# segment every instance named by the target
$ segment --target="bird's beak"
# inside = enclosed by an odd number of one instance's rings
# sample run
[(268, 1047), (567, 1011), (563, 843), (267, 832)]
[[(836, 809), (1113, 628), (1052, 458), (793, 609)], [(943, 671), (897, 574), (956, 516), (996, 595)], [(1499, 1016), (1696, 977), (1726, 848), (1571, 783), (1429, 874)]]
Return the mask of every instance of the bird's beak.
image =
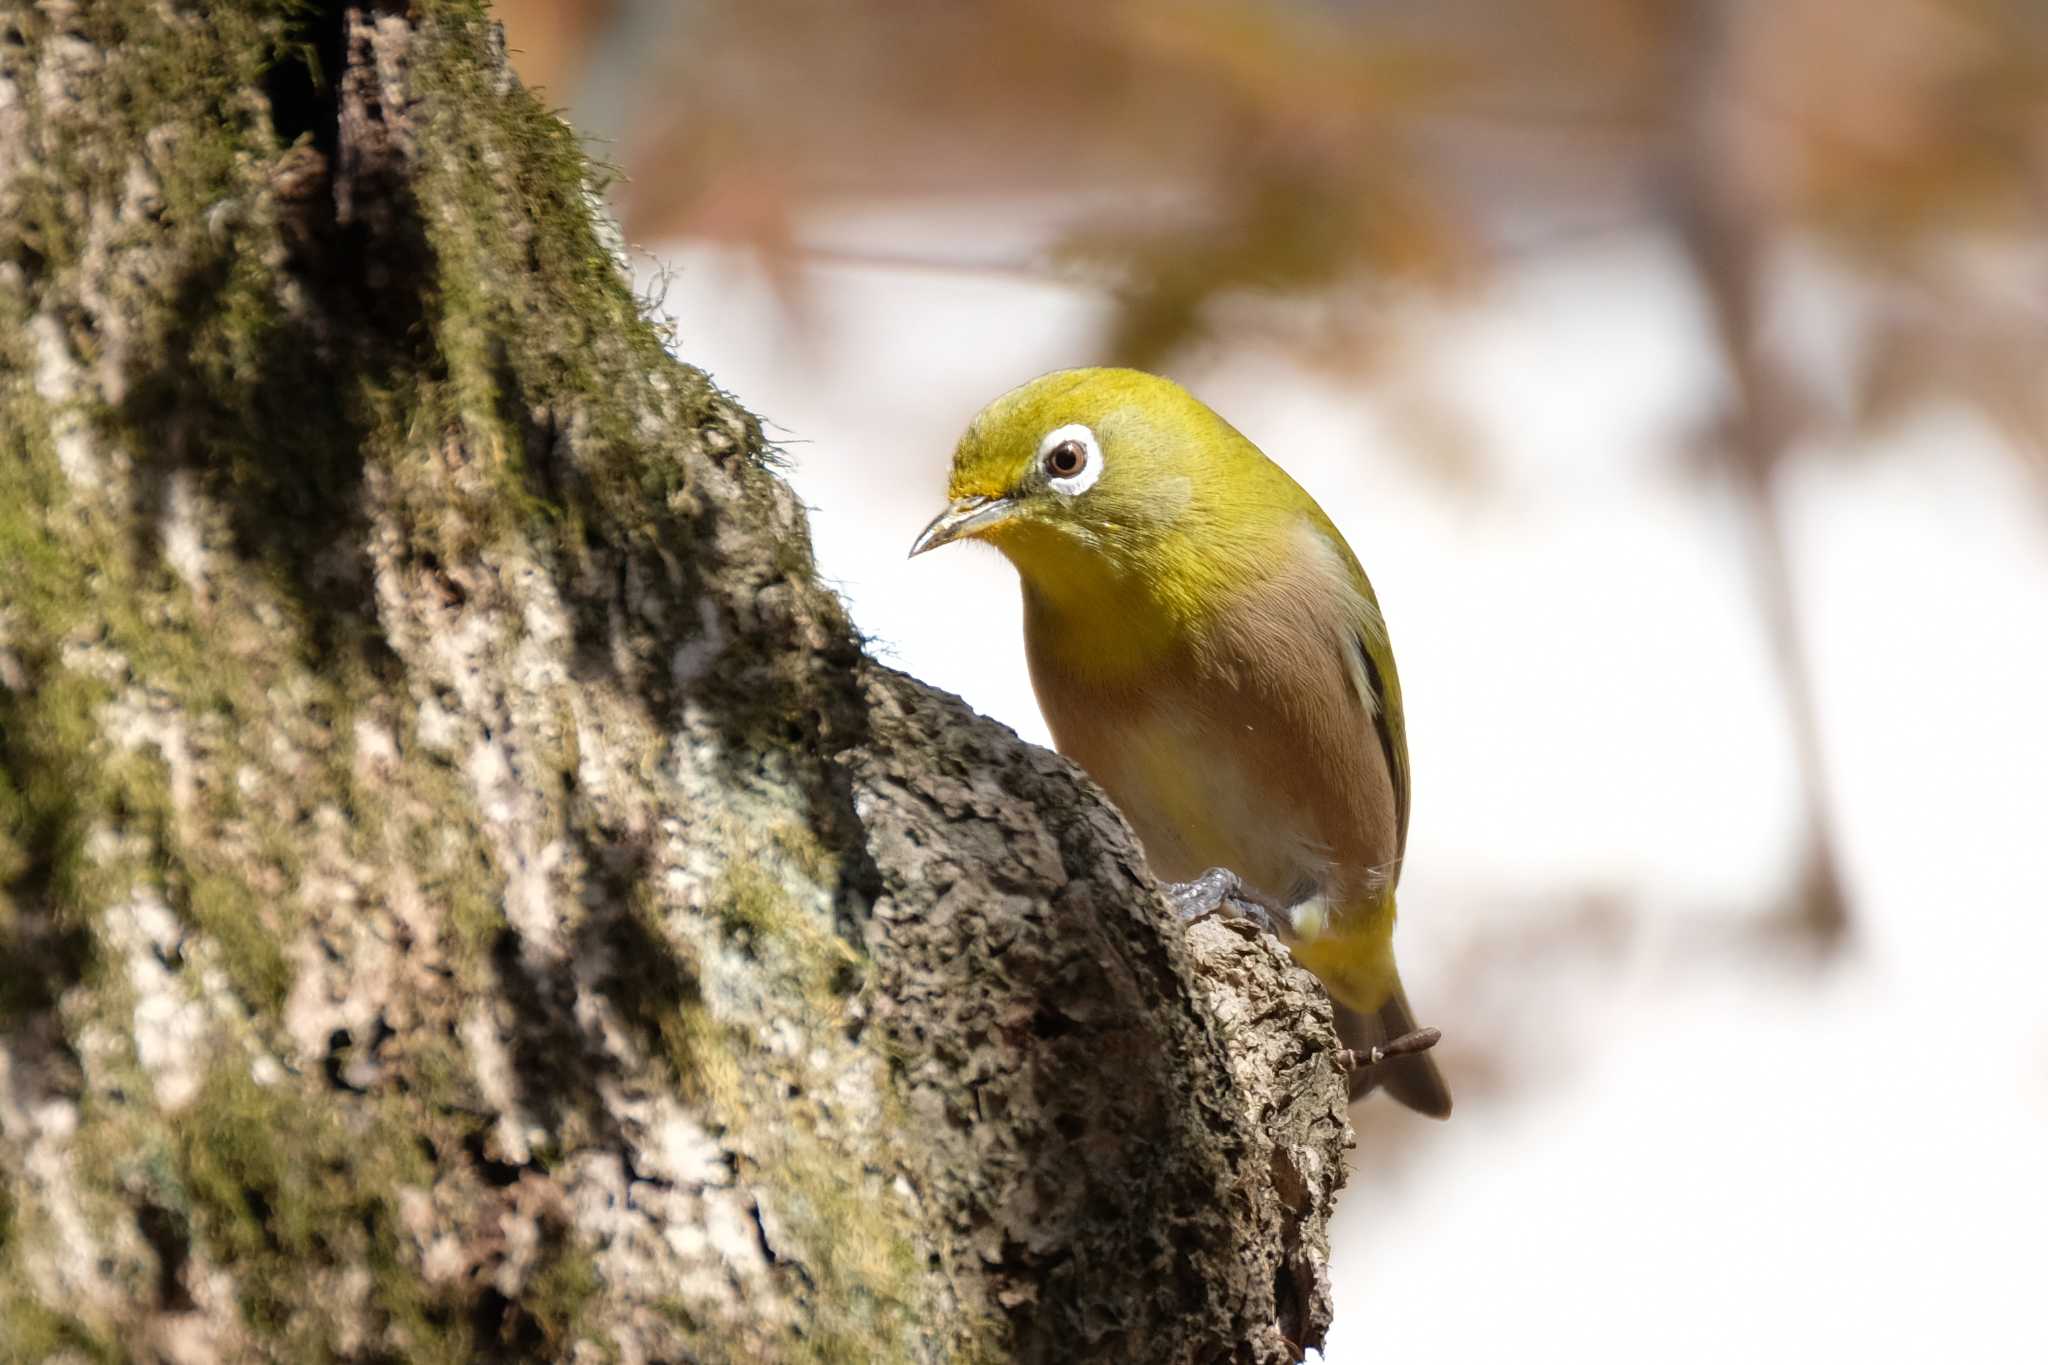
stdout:
[(909, 553), (911, 557), (976, 533), (1007, 518), (1015, 509), (1015, 504), (1008, 498), (980, 496), (970, 496), (955, 500), (926, 526), (913, 543)]

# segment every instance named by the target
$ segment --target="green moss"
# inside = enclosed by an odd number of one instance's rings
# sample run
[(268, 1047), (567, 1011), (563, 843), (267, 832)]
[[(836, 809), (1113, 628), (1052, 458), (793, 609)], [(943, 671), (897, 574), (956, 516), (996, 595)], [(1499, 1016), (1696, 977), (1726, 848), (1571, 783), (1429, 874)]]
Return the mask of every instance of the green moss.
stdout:
[(77, 1317), (56, 1310), (30, 1297), (25, 1269), (35, 1252), (32, 1240), (51, 1236), (46, 1220), (32, 1230), (26, 1225), (32, 1218), (17, 1208), (15, 1191), (0, 1183), (0, 1365), (39, 1365), (66, 1350), (88, 1360), (115, 1361), (121, 1356)]
[(179, 1122), (178, 1170), (197, 1214), (212, 1225), (212, 1244), (228, 1258), (254, 1259), (280, 1251), (298, 1253), (311, 1249), (314, 1231), (336, 1194), (335, 1171), (321, 1169), (325, 1154), (339, 1142), (323, 1106), (306, 1106), (293, 1087), (259, 1085), (228, 1063), (216, 1068), (206, 1088)]
[[(8, 444), (0, 454), (0, 561), (8, 565), (10, 635), (57, 639), (77, 620), (89, 596), (89, 577), (70, 543), (51, 529), (46, 508), (61, 505), (68, 495), (62, 475), (45, 440), (29, 440), (29, 433), (40, 433), (48, 426), (34, 403), (19, 400), (1, 415), (0, 436)], [(24, 344), (15, 344), (0, 352), (7, 366), (21, 374), (30, 363)]]
[(546, 1356), (559, 1359), (568, 1357), (568, 1347), (583, 1335), (586, 1316), (602, 1295), (603, 1282), (595, 1261), (587, 1251), (565, 1243), (554, 1248), (547, 1260), (529, 1279), (520, 1296), (521, 1307), (533, 1317), (547, 1345)]
[(654, 1312), (688, 1333), (695, 1333), (702, 1328), (699, 1318), (686, 1301), (677, 1296), (667, 1296), (655, 1300), (651, 1307)]
[[(811, 1330), (786, 1343), (786, 1358), (819, 1361), (902, 1358), (921, 1328), (926, 1289), (918, 1232), (884, 1180), (818, 1135), (832, 1130), (830, 1122), (801, 1090), (784, 1094), (767, 1077), (781, 1066), (758, 1057), (758, 1041), (699, 1006), (677, 1015), (679, 1067), (691, 1067), (708, 1107), (735, 1129), (735, 1148), (752, 1154), (745, 1178), (762, 1189), (791, 1245), (776, 1247), (779, 1255), (802, 1258), (800, 1294), (809, 1299)], [(732, 859), (706, 899), (720, 931), (757, 958), (771, 978), (824, 1018), (844, 1008), (845, 997), (858, 986), (862, 959), (817, 908), (807, 907), (786, 888), (803, 882), (832, 887), (838, 864), (805, 828), (792, 822), (761, 835), (738, 827), (719, 831)]]
[(709, 907), (723, 929), (757, 955), (771, 954), (812, 1007), (831, 1013), (843, 1008), (844, 998), (858, 988), (862, 956), (828, 921), (798, 903), (787, 887), (804, 880), (828, 889), (836, 883), (837, 864), (806, 830), (789, 822), (772, 832), (765, 848), (756, 836), (737, 830), (728, 833), (736, 851), (709, 896)]
[[(743, 1179), (760, 1188), (787, 1243), (774, 1248), (785, 1259), (786, 1288), (807, 1301), (807, 1328), (778, 1342), (775, 1358), (816, 1361), (905, 1358), (924, 1330), (928, 1288), (919, 1231), (883, 1177), (827, 1137), (834, 1125), (809, 1094), (811, 1079), (800, 1062), (764, 1055), (759, 1037), (693, 992), (657, 1016), (652, 1027), (694, 1100), (730, 1130), (732, 1151), (748, 1153)], [(863, 958), (834, 928), (828, 900), (839, 874), (839, 862), (801, 821), (787, 820), (767, 827), (735, 821), (714, 823), (699, 837), (724, 852), (725, 866), (704, 897), (713, 955), (739, 950), (750, 958), (770, 989), (801, 1002), (815, 1018), (830, 1019), (859, 985)], [(650, 900), (643, 908), (647, 933), (665, 944), (676, 931), (693, 932), (688, 921), (663, 929), (663, 904)], [(681, 1322), (692, 1322), (689, 1304), (672, 1305)], [(827, 895), (791, 890), (809, 884)]]
[(181, 1203), (214, 1259), (234, 1272), (244, 1318), (255, 1331), (303, 1356), (333, 1338), (326, 1305), (307, 1303), (308, 1276), (337, 1267), (367, 1263), (373, 1271), (372, 1305), (407, 1335), (410, 1359), (458, 1359), (467, 1348), (466, 1324), (458, 1313), (436, 1313), (404, 1248), (394, 1202), (399, 1187), (429, 1184), (432, 1174), (405, 1124), (387, 1122), (365, 1101), (343, 1110), (289, 1082), (265, 1087), (248, 1078), (246, 1063), (234, 1058), (217, 1065), (200, 1096), (174, 1120), (172, 1166)]
[(841, 1156), (815, 1147), (794, 1147), (772, 1172), (760, 1173), (777, 1194), (776, 1215), (813, 1258), (804, 1264), (812, 1283), (815, 1334), (799, 1340), (804, 1356), (822, 1365), (849, 1360), (901, 1358), (917, 1326), (922, 1273), (913, 1232), (896, 1203), (864, 1171), (849, 1171)]
[(181, 906), (195, 926), (210, 937), (219, 949), (224, 970), (247, 1001), (260, 1011), (274, 1012), (282, 1008), (295, 977), (275, 924), (269, 923), (255, 894), (240, 879), (205, 870), (194, 877)]
[(770, 844), (795, 871), (813, 885), (830, 888), (837, 884), (840, 876), (840, 856), (825, 846), (809, 826), (793, 821), (786, 821), (774, 827), (768, 834)]
[[(478, 1359), (478, 1345), (470, 1319), (461, 1306), (426, 1286), (416, 1262), (398, 1253), (395, 1235), (378, 1236), (364, 1258), (371, 1273), (371, 1300), (388, 1317), (384, 1327), (393, 1357), (426, 1365), (454, 1365)], [(389, 1223), (380, 1223), (379, 1230), (388, 1233)]]
[(86, 977), (95, 956), (88, 908), (100, 879), (84, 853), (90, 814), (101, 802), (105, 782), (91, 758), (99, 730), (97, 715), (108, 691), (104, 685), (56, 666), (58, 652), (88, 597), (84, 572), (45, 523), (55, 457), (23, 442), (14, 412), (4, 424), (14, 448), (0, 451), (0, 563), (8, 566), (7, 610), (0, 623), (14, 665), (26, 674), (27, 687), (0, 689), (0, 955), (11, 967), (0, 975), (0, 1022), (53, 1007), (64, 988)]
[(496, 1346), (533, 1346), (540, 1356), (559, 1358), (579, 1335), (604, 1288), (590, 1251), (556, 1229), (505, 1322), (517, 1341), (484, 1340), (501, 1326), (475, 1316), (474, 1287), (444, 1291), (427, 1287), (397, 1215), (397, 1191), (431, 1184), (434, 1176), (418, 1138), (437, 1129), (416, 1107), (394, 1100), (356, 1099), (345, 1104), (287, 1083), (258, 1085), (239, 1061), (223, 1063), (176, 1122), (173, 1150), (160, 1178), (167, 1202), (186, 1214), (212, 1258), (235, 1275), (243, 1318), (260, 1337), (291, 1358), (318, 1358), (336, 1338), (330, 1305), (307, 1301), (309, 1279), (326, 1271), (360, 1265), (370, 1270), (371, 1337), (408, 1361), (460, 1361)]
[(791, 928), (800, 915), (786, 889), (774, 880), (756, 863), (742, 859), (727, 868), (709, 896), (711, 909), (727, 933), (750, 933), (772, 937), (779, 935)]
[[(494, 470), (504, 473), (490, 517), (504, 518), (537, 542), (574, 557), (591, 527), (615, 544), (648, 543), (662, 534), (672, 497), (683, 491), (682, 465), (648, 452), (649, 417), (690, 430), (724, 408), (709, 380), (669, 359), (661, 331), (643, 316), (618, 260), (595, 224), (591, 205), (611, 173), (588, 157), (572, 131), (522, 89), (497, 90), (486, 73), (486, 27), (479, 7), (454, 2), (438, 6), (414, 79), (431, 121), (421, 179), (422, 200), (448, 207), (425, 224), (438, 272), (430, 322), (447, 378), (441, 405), (473, 450), (492, 452)], [(526, 464), (527, 436), (537, 410), (578, 430), (578, 476), (571, 484), (540, 490)], [(649, 372), (664, 376), (659, 390), (644, 383)]]
[[(812, 1330), (785, 1343), (774, 1358), (820, 1362), (905, 1359), (914, 1354), (911, 1345), (929, 1326), (924, 1319), (926, 1288), (916, 1229), (883, 1180), (816, 1136), (831, 1127), (822, 1114), (795, 1112), (811, 1102), (778, 1094), (738, 1061), (752, 1052), (756, 1041), (713, 1018), (699, 1003), (677, 1012), (670, 1027), (675, 1065), (705, 1109), (733, 1130), (735, 1148), (754, 1153), (744, 1178), (764, 1192), (791, 1244), (776, 1247), (779, 1257), (803, 1256), (800, 1272), (786, 1266), (794, 1291), (809, 1301)], [(687, 1329), (709, 1331), (678, 1298), (657, 1307)]]
[[(175, 698), (178, 719), (260, 705), (278, 662), (248, 669), (196, 622), (191, 604), (152, 548), (69, 510), (76, 502), (49, 442), (53, 422), (69, 422), (104, 459), (119, 451), (134, 459), (138, 495), (155, 496), (172, 449), (202, 450), (228, 467), (304, 451), (304, 437), (280, 438), (285, 422), (245, 431), (251, 370), (292, 349), (273, 345), (280, 321), (265, 226), (247, 215), (252, 145), (269, 135), (245, 93), (261, 84), (263, 56), (287, 6), (214, 7), (200, 24), (142, 5), (103, 6), (77, 18), (85, 37), (119, 44), (124, 59), (104, 66), (107, 89), (46, 129), (50, 154), (26, 187), (30, 211), (1, 238), (0, 255), (34, 252), (34, 277), (60, 297), (83, 248), (75, 203), (118, 204), (149, 127), (176, 126), (182, 135), (147, 156), (162, 201), (155, 214), (95, 220), (95, 250), (148, 263), (148, 270), (113, 268), (104, 287), (109, 316), (85, 327), (69, 309), (53, 309), (84, 372), (99, 359), (110, 324), (162, 330), (129, 337), (128, 355), (155, 358), (160, 368), (135, 372), (119, 406), (49, 405), (20, 383), (4, 391), (7, 451), (0, 452), (0, 562), (9, 565), (9, 639), (35, 676), (26, 696), (10, 697), (0, 721), (11, 777), (0, 792), (0, 861), (16, 878), (33, 874), (44, 930), (62, 929), (89, 946), (94, 915), (139, 876), (153, 882), (193, 925), (219, 941), (229, 978), (257, 1010), (275, 1009), (289, 984), (276, 902), (256, 897), (245, 882), (250, 869), (204, 854), (207, 818), (222, 811), (173, 812), (161, 755), (113, 751), (103, 718), (113, 687), (57, 665), (66, 646), (90, 639), (155, 696)], [(90, 866), (79, 854), (86, 830), (149, 835), (157, 855)], [(326, 386), (309, 382), (289, 396), (291, 424), (317, 433), (326, 424), (304, 404)], [(7, 328), (1, 367), (21, 376), (33, 365), (23, 328)], [(5, 990), (0, 1009), (50, 1005)], [(319, 462), (300, 459), (292, 476), (318, 483)], [(217, 784), (208, 801), (231, 806), (233, 784)], [(180, 307), (145, 291), (186, 291)]]
[(111, 1365), (125, 1358), (113, 1345), (98, 1338), (78, 1318), (54, 1310), (22, 1294), (0, 1290), (0, 1365), (40, 1365), (68, 1352), (82, 1358)]
[(87, 869), (83, 856), (83, 812), (97, 776), (88, 760), (91, 733), (83, 727), (80, 712), (90, 713), (103, 689), (78, 683), (70, 674), (32, 678), (32, 690), (0, 692), (0, 881), (16, 895), (27, 893), (60, 904), (74, 903)]

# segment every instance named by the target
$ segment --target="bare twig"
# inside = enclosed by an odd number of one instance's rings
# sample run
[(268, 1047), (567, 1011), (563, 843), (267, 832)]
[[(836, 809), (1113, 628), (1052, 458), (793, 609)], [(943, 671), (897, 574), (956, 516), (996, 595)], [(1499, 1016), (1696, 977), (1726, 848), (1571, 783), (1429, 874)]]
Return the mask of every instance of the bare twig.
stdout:
[(1393, 1058), (1421, 1053), (1433, 1049), (1441, 1040), (1441, 1031), (1433, 1027), (1421, 1027), (1362, 1052), (1347, 1049), (1340, 1052), (1340, 1061), (1349, 1072), (1369, 1068)]

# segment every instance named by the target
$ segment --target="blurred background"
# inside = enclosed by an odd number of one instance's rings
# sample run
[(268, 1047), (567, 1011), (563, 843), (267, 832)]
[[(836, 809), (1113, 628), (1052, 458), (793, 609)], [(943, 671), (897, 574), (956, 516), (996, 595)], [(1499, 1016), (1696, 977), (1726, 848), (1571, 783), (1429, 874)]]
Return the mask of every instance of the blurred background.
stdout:
[(519, 67), (621, 173), (609, 190), (648, 296), (674, 324), (677, 349), (766, 418), (812, 515), (821, 562), (880, 654), (1045, 743), (1024, 669), (1015, 576), (985, 549), (905, 562), (911, 536), (939, 508), (952, 442), (989, 397), (1047, 368), (1119, 362), (1174, 374), (1290, 469), (1331, 512), (1373, 575), (1392, 628), (1408, 701), (1416, 803), (1403, 892), (1403, 969), (1423, 1022), (1440, 1026), (1459, 1113), (1443, 1127), (1370, 1102), (1337, 1235), (1338, 1316), (1326, 1360), (2048, 1359), (2048, 582), (2048, 6), (2037, 0), (1054, 0), (653, 3), (648, 0), (498, 0)]

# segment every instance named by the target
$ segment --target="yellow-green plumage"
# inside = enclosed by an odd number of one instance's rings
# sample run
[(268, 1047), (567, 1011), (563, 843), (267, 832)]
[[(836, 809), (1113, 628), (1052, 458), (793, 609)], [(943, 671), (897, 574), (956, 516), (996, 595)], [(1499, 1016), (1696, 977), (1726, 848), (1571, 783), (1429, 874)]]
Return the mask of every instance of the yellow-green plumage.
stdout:
[[(1136, 370), (1084, 369), (1050, 373), (1000, 397), (975, 418), (954, 455), (949, 508), (920, 539), (917, 550), (966, 536), (990, 541), (1015, 563), (1023, 585), (1028, 655), (1035, 689), (1057, 745), (1092, 775), (1129, 819), (1157, 876), (1179, 882), (1223, 866), (1271, 900), (1295, 906), (1291, 948), (1340, 1004), (1340, 1030), (1360, 1049), (1413, 1027), (1392, 955), (1394, 893), (1406, 834), (1409, 778), (1398, 679), (1381, 614), (1365, 574), (1336, 528), (1308, 495), (1243, 436), (1175, 383)], [(1393, 1059), (1367, 1074), (1412, 1108), (1442, 1116), (1451, 1100), (1427, 1054)]]

